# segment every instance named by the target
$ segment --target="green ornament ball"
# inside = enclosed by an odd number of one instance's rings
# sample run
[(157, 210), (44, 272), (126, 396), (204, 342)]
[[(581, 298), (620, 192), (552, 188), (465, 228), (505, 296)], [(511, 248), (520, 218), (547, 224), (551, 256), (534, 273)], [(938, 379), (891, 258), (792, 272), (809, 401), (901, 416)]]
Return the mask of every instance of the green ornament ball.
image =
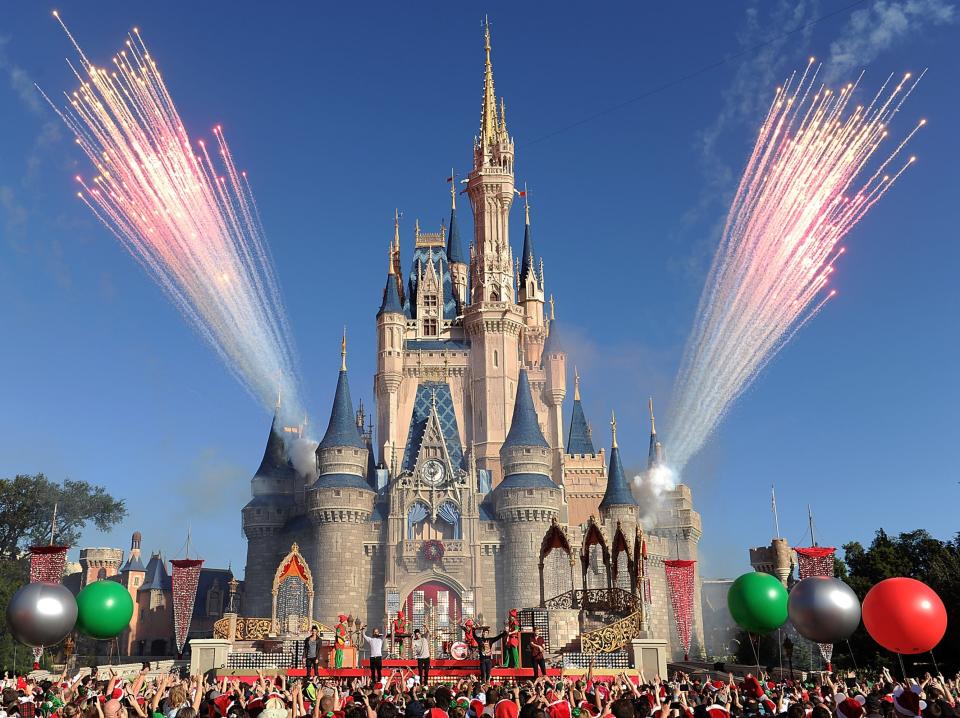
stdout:
[(116, 637), (128, 627), (134, 611), (133, 599), (125, 587), (114, 581), (100, 580), (86, 586), (77, 596), (78, 616), (75, 629), (88, 636), (96, 639), (104, 640)]
[(757, 572), (742, 574), (731, 586), (727, 598), (728, 607), (731, 615), (738, 625), (745, 630), (752, 633), (766, 633), (781, 627), (788, 619), (788, 594), (784, 586), (773, 575)]

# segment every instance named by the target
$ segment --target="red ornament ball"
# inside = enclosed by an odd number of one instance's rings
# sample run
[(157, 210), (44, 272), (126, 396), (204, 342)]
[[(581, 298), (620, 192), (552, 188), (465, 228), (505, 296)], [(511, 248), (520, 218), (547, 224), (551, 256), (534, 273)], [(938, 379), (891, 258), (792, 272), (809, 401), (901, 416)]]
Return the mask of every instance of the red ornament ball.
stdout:
[(864, 626), (871, 637), (880, 645), (890, 651), (902, 654), (920, 654), (931, 650), (943, 639), (947, 626), (947, 616), (945, 607), (939, 596), (927, 585), (917, 580), (904, 577), (885, 579), (869, 590), (862, 603), (862, 614)]

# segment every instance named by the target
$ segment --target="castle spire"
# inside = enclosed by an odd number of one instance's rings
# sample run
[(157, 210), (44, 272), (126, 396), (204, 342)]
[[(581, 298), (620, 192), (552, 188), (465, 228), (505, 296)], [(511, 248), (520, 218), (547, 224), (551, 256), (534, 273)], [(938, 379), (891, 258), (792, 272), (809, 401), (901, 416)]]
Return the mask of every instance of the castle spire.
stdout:
[[(451, 200), (452, 204), (447, 242), (446, 253), (448, 262), (452, 264), (467, 264), (467, 258), (465, 254), (461, 243), (456, 211), (456, 175), (451, 168)], [(465, 285), (465, 274), (462, 280)], [(461, 289), (465, 293), (465, 286)]]
[(450, 187), (451, 199), (451, 206), (452, 210), (456, 210), (456, 176), (453, 168), (451, 168), (450, 182), (451, 188)]
[(498, 124), (497, 111), (491, 57), (491, 45), (489, 20), (485, 19), (484, 29), (485, 33), (485, 51), (486, 55), (483, 100), (481, 118), (480, 138), (481, 146), (485, 150), (494, 144), (497, 136)]
[(627, 482), (623, 468), (616, 437), (616, 416), (612, 414), (611, 422), (612, 442), (606, 489), (599, 506), (602, 511), (612, 506), (636, 506), (637, 502), (631, 491)]
[(357, 428), (355, 415), (349, 389), (346, 364), (346, 329), (341, 340), (341, 365), (329, 422), (325, 434), (318, 447), (318, 451), (329, 447), (340, 446), (348, 446), (363, 449), (366, 445), (362, 442)]
[(340, 372), (346, 372), (347, 368), (346, 363), (347, 344), (346, 339), (346, 326), (344, 325), (341, 343), (341, 365)]
[(570, 422), (566, 451), (567, 455), (595, 455), (596, 451), (592, 441), (590, 426), (586, 419), (582, 406), (580, 392), (580, 379), (578, 371), (575, 366), (575, 376), (574, 399)]
[(655, 422), (653, 400), (650, 396), (648, 403), (650, 416), (651, 428), (650, 440), (648, 454), (648, 468), (662, 464), (664, 461), (664, 456), (663, 447), (657, 436)]

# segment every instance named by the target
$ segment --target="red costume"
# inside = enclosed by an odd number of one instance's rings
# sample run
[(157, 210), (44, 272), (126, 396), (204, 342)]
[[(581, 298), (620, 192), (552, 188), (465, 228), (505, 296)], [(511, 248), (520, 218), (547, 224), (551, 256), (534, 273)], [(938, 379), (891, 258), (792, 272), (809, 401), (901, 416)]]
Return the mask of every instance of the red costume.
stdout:
[(462, 627), (464, 631), (464, 642), (467, 644), (469, 648), (473, 649), (477, 648), (478, 644), (475, 631), (475, 625), (473, 619), (467, 619), (464, 623)]

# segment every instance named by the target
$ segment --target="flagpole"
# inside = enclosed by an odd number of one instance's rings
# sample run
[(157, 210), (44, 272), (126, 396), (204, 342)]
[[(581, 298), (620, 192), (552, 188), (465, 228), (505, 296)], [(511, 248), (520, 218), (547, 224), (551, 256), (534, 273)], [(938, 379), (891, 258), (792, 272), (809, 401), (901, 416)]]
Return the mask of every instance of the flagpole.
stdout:
[(774, 485), (772, 483), (771, 488), (772, 513), (774, 518), (776, 538), (780, 538), (781, 537), (779, 525), (779, 521), (776, 501)]
[(810, 504), (808, 504), (808, 520), (812, 546), (816, 547), (818, 545), (815, 538), (813, 519)]

